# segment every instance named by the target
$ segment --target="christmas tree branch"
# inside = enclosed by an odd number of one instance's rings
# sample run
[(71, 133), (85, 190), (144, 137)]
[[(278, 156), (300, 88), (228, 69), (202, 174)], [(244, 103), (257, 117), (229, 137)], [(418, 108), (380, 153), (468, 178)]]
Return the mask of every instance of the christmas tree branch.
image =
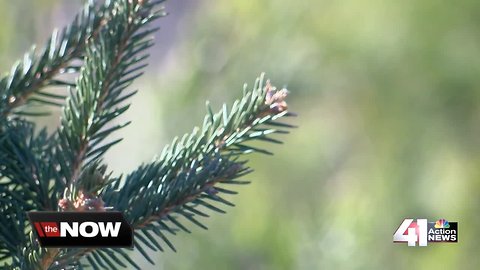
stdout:
[(49, 104), (55, 103), (56, 100), (65, 98), (63, 96), (38, 91), (45, 86), (54, 85), (69, 85), (69, 83), (53, 79), (56, 75), (60, 74), (76, 72), (78, 68), (69, 64), (73, 59), (77, 59), (81, 57), (84, 51), (84, 46), (87, 40), (96, 35), (102, 25), (103, 19), (103, 12), (110, 7), (106, 6), (99, 10), (94, 5), (91, 0), (85, 7), (83, 11), (75, 17), (73, 23), (59, 31), (55, 30), (43, 49), (41, 54), (37, 57), (35, 48), (25, 55), (23, 60), (17, 62), (12, 68), (9, 74), (0, 79), (1, 107), (1, 116), (5, 117), (14, 111), (14, 109), (26, 103), (31, 97), (35, 93), (39, 95), (32, 101)]
[[(175, 250), (167, 235), (189, 230), (183, 223), (187, 221), (206, 229), (197, 217), (208, 217), (206, 210), (225, 213), (219, 205), (234, 206), (223, 196), (237, 193), (228, 186), (249, 183), (238, 179), (253, 171), (247, 165), (246, 154), (254, 152), (272, 154), (266, 150), (252, 146), (249, 142), (259, 141), (281, 143), (270, 135), (280, 133), (289, 133), (286, 129), (294, 126), (277, 121), (292, 114), (287, 111), (287, 89), (277, 89), (261, 76), (249, 91), (245, 85), (242, 97), (229, 108), (226, 104), (215, 114), (207, 103), (208, 112), (201, 127), (173, 141), (153, 162), (142, 165), (125, 177), (112, 178), (102, 160), (103, 155), (120, 140), (108, 140), (113, 133), (128, 124), (111, 125), (112, 121), (127, 110), (130, 105), (123, 103), (135, 93), (126, 90), (134, 80), (143, 74), (144, 60), (149, 56), (144, 51), (154, 44), (149, 37), (157, 29), (145, 29), (148, 24), (164, 14), (162, 10), (156, 10), (157, 5), (164, 1), (130, 0), (108, 0), (99, 10), (91, 3), (58, 38), (54, 35), (38, 59), (32, 52), (0, 82), (0, 210), (10, 218), (0, 217), (0, 259), (5, 267), (17, 269), (82, 269), (85, 262), (96, 269), (115, 269), (129, 265), (140, 268), (123, 249), (97, 248), (42, 248), (26, 221), (25, 212), (33, 210), (86, 211), (107, 211), (111, 209), (122, 211), (134, 230), (134, 246), (149, 262), (154, 263), (145, 250), (163, 251), (165, 244)], [(5, 117), (13, 114), (30, 114), (17, 108), (36, 102), (55, 105), (65, 97), (39, 90), (48, 85), (69, 86), (70, 94), (64, 103), (60, 126), (54, 135), (48, 135), (44, 128), (39, 134), (34, 124), (23, 119)], [(79, 72), (70, 62), (75, 59), (81, 59), (83, 64), (75, 83), (58, 80), (57, 76), (68, 71)]]
[[(155, 19), (163, 15), (162, 11), (152, 10), (160, 1), (150, 3), (146, 1), (124, 1), (112, 2), (113, 7), (105, 17), (108, 21), (95, 38), (90, 39), (87, 44), (84, 64), (77, 82), (75, 91), (71, 91), (71, 95), (63, 111), (63, 115), (58, 134), (59, 143), (54, 150), (63, 184), (54, 186), (56, 190), (66, 187), (63, 203), (82, 195), (72, 191), (81, 189), (76, 188), (76, 182), (80, 177), (80, 172), (92, 164), (112, 146), (120, 140), (100, 145), (106, 137), (123, 125), (112, 128), (105, 128), (106, 124), (117, 117), (130, 106), (120, 104), (134, 93), (124, 94), (124, 90), (130, 85), (133, 80), (142, 74), (141, 68), (147, 66), (141, 62), (146, 59), (148, 54), (142, 53), (153, 44), (149, 36), (156, 29), (139, 30)], [(60, 253), (61, 249), (48, 249), (35, 265), (43, 269), (52, 264)], [(61, 210), (72, 210), (73, 204), (60, 204)], [(85, 165), (84, 160), (88, 160)], [(104, 184), (100, 182), (96, 185)]]
[[(106, 190), (103, 196), (106, 204), (123, 211), (135, 230), (135, 247), (153, 264), (143, 247), (147, 247), (153, 250), (164, 250), (152, 233), (161, 239), (173, 250), (176, 250), (163, 232), (174, 233), (176, 229), (190, 231), (176, 219), (181, 217), (203, 228), (207, 228), (197, 220), (194, 216), (209, 216), (197, 207), (201, 206), (214, 211), (223, 213), (225, 212), (212, 204), (216, 203), (234, 206), (219, 194), (235, 194), (236, 192), (221, 187), (221, 185), (249, 183), (237, 179), (253, 171), (245, 166), (246, 162), (239, 159), (249, 152), (271, 153), (265, 150), (243, 144), (251, 140), (261, 140), (276, 143), (281, 142), (268, 136), (274, 133), (287, 133), (285, 129), (293, 126), (276, 121), (281, 117), (294, 115), (288, 112), (285, 100), (287, 89), (278, 90), (268, 82), (264, 84), (263, 74), (256, 82), (253, 90), (247, 91), (245, 87), (243, 99), (236, 101), (230, 111), (224, 106), (220, 112), (214, 115), (208, 105), (209, 114), (205, 117), (202, 129), (197, 128), (190, 134), (184, 135), (181, 140), (175, 139), (171, 146), (167, 146), (157, 160), (140, 168), (128, 175), (123, 186), (119, 187), (120, 180)], [(141, 199), (144, 203), (140, 204), (136, 203)], [(270, 128), (273, 124), (277, 128)]]
[[(209, 106), (207, 106), (210, 113), (206, 116), (201, 134), (197, 135), (198, 128), (190, 135), (185, 135), (179, 143), (175, 141), (170, 148), (166, 147), (163, 154), (157, 162), (161, 163), (165, 162), (164, 167), (175, 168), (171, 172), (173, 181), (183, 181), (179, 176), (188, 175), (191, 179), (203, 174), (197, 171), (205, 170), (210, 173), (214, 172), (211, 176), (205, 177), (206, 181), (198, 186), (199, 188), (175, 199), (164, 207), (157, 215), (149, 216), (133, 223), (133, 227), (142, 228), (152, 222), (166, 217), (170, 212), (196, 200), (203, 195), (207, 194), (218, 199), (214, 194), (220, 192), (213, 187), (219, 183), (227, 183), (252, 171), (244, 166), (244, 162), (237, 162), (238, 156), (250, 152), (271, 153), (265, 150), (241, 144), (246, 141), (257, 139), (278, 143), (282, 143), (266, 135), (274, 133), (285, 133), (285, 130), (270, 129), (260, 128), (265, 124), (271, 124), (282, 125), (274, 122), (278, 117), (293, 115), (286, 111), (287, 106), (284, 100), (288, 92), (284, 89), (277, 91), (269, 82), (263, 87), (263, 76), (257, 80), (254, 90), (246, 93), (241, 101), (236, 101), (230, 113), (225, 105), (217, 114), (213, 115)], [(160, 185), (165, 185), (171, 179), (164, 180)], [(214, 161), (216, 169), (206, 165), (213, 163)], [(283, 127), (294, 127), (284, 123)], [(223, 168), (217, 172), (217, 168)], [(248, 113), (249, 107), (252, 112)], [(227, 193), (229, 191), (220, 189)]]
[(53, 205), (56, 205), (55, 199), (49, 198), (49, 182), (43, 180), (52, 178), (52, 169), (49, 163), (48, 146), (50, 144), (49, 137), (44, 129), (34, 137), (34, 124), (21, 120), (9, 122), (6, 127), (6, 131), (0, 144), (0, 174), (3, 178), (2, 185), (0, 185), (0, 194), (6, 197), (13, 197), (32, 209), (46, 210), (51, 209)]
[[(181, 140), (175, 139), (173, 143), (165, 148), (160, 157), (150, 164), (143, 165), (128, 175), (123, 183), (119, 177), (101, 193), (102, 204), (124, 212), (135, 231), (135, 247), (149, 262), (154, 263), (144, 248), (163, 251), (160, 239), (173, 250), (176, 250), (165, 234), (175, 234), (179, 230), (190, 232), (180, 221), (180, 217), (201, 227), (206, 228), (195, 216), (208, 217), (204, 209), (209, 209), (216, 212), (225, 213), (214, 204), (234, 205), (220, 195), (237, 193), (223, 186), (230, 185), (247, 184), (248, 181), (237, 180), (252, 171), (240, 157), (251, 152), (270, 153), (265, 150), (245, 145), (245, 141), (258, 140), (279, 143), (281, 142), (268, 136), (275, 133), (287, 133), (286, 129), (294, 126), (278, 122), (279, 118), (293, 115), (287, 111), (286, 97), (287, 93), (286, 89), (277, 90), (268, 82), (264, 85), (263, 76), (257, 80), (253, 90), (249, 91), (245, 89), (243, 98), (235, 102), (230, 112), (225, 105), (222, 110), (216, 114), (211, 113), (211, 108), (205, 119), (202, 129), (195, 128), (191, 134), (185, 134)], [(91, 266), (98, 269), (123, 267), (128, 263), (136, 268), (141, 269), (120, 249), (74, 249), (65, 254), (57, 263), (60, 268), (74, 262), (78, 262), (84, 255)]]
[(62, 123), (58, 133), (61, 143), (57, 152), (60, 156), (62, 172), (66, 178), (65, 183), (68, 188), (78, 177), (85, 160), (94, 161), (120, 140), (101, 145), (105, 138), (114, 131), (124, 126), (120, 125), (113, 128), (105, 128), (107, 124), (127, 110), (129, 106), (120, 103), (135, 93), (124, 93), (127, 86), (131, 84), (133, 80), (142, 74), (141, 69), (146, 66), (142, 63), (148, 55), (142, 53), (154, 43), (148, 37), (152, 30), (145, 30), (139, 33), (137, 31), (162, 14), (151, 9), (155, 6), (145, 1), (128, 1), (117, 1), (109, 16), (109, 20), (100, 33), (98, 39), (93, 39), (86, 50), (85, 64), (80, 73), (76, 91), (71, 93), (63, 112)]

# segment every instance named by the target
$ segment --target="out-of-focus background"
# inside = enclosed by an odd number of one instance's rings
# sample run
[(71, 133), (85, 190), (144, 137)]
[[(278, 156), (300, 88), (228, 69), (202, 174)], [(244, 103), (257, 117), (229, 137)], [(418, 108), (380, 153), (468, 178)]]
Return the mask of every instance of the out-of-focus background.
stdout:
[[(140, 91), (132, 100), (133, 105), (123, 118), (134, 121), (118, 135), (126, 138), (108, 154), (107, 161), (116, 172), (129, 172), (141, 162), (147, 162), (175, 136), (188, 132), (203, 119), (205, 99), (211, 100), (215, 108), (240, 96), (243, 82), (251, 84), (259, 73), (265, 71), (277, 86), (287, 86), (290, 90), (289, 107), (300, 116), (292, 121), (300, 127), (284, 137), (285, 145), (268, 147), (277, 154), (272, 157), (251, 155), (251, 166), (257, 171), (246, 178), (253, 181), (251, 185), (239, 188), (240, 194), (232, 199), (237, 206), (224, 216), (214, 214), (206, 221), (209, 231), (193, 228), (193, 234), (182, 234), (171, 239), (179, 251), (153, 255), (158, 269), (462, 269), (479, 269), (480, 187), (480, 34), (479, 1), (464, 0), (453, 3), (433, 0), (380, 1), (376, 0), (348, 0), (264, 1), (242, 0), (219, 1), (207, 0), (167, 1), (166, 9), (171, 15), (156, 22), (163, 28), (158, 32), (146, 74), (134, 84)], [(37, 0), (13, 1), (0, 0), (0, 69), (5, 71), (34, 43), (43, 44), (54, 27), (66, 25), (80, 8), (82, 1)], [(459, 221), (459, 244), (434, 244), (421, 248), (392, 243), (392, 235), (403, 219), (408, 217)], [(58, 124), (58, 118), (39, 119), (53, 128)]]

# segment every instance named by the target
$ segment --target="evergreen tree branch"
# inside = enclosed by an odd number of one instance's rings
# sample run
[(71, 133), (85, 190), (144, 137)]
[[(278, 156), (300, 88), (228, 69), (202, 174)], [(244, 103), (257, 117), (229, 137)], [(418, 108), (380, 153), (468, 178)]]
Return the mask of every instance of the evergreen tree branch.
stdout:
[[(0, 217), (0, 262), (12, 258), (12, 254), (17, 254), (20, 248), (26, 245), (27, 241), (27, 238), (23, 229), (27, 226), (27, 222), (25, 212), (29, 210), (25, 205), (13, 197), (0, 194), (0, 210), (2, 214)], [(10, 222), (13, 218), (16, 222)]]
[(52, 141), (44, 129), (34, 136), (34, 124), (19, 119), (15, 121), (8, 121), (2, 126), (5, 130), (0, 139), (0, 208), (4, 218), (0, 218), (0, 261), (6, 266), (8, 261), (22, 269), (32, 269), (30, 261), (25, 258), (33, 258), (29, 251), (34, 249), (36, 254), (43, 254), (46, 250), (39, 247), (36, 239), (28, 228), (30, 227), (26, 220), (26, 212), (33, 210), (51, 210), (57, 203), (58, 199), (53, 193), (55, 185), (55, 166), (51, 164), (51, 156), (48, 151)]
[[(234, 205), (220, 196), (220, 194), (237, 194), (221, 185), (244, 184), (249, 183), (237, 179), (253, 171), (245, 165), (247, 161), (239, 159), (245, 154), (252, 152), (270, 153), (264, 150), (245, 145), (244, 141), (259, 140), (277, 143), (277, 140), (270, 138), (269, 134), (289, 132), (284, 129), (293, 126), (276, 121), (281, 117), (294, 115), (286, 111), (287, 105), (284, 99), (287, 93), (285, 89), (277, 90), (268, 82), (263, 86), (263, 76), (256, 81), (254, 89), (250, 91), (244, 90), (243, 98), (235, 102), (230, 112), (225, 105), (220, 112), (214, 115), (208, 105), (209, 113), (205, 118), (202, 130), (195, 128), (191, 134), (184, 135), (181, 140), (175, 139), (171, 146), (166, 146), (160, 157), (152, 163), (141, 166), (126, 177), (124, 184), (120, 186), (120, 178), (102, 193), (105, 204), (124, 212), (135, 231), (135, 247), (148, 261), (153, 262), (146, 252), (145, 247), (154, 250), (164, 250), (158, 239), (159, 238), (173, 250), (176, 250), (165, 234), (174, 234), (179, 230), (190, 232), (177, 218), (181, 217), (201, 227), (206, 228), (195, 216), (208, 216), (201, 207), (217, 212), (224, 213), (222, 209), (218, 208), (213, 204), (223, 204), (229, 206)], [(74, 256), (77, 260), (86, 255), (89, 262), (100, 267), (106, 260), (97, 254), (108, 249), (94, 250), (78, 250)], [(128, 263), (128, 260), (122, 262), (121, 255), (117, 259), (123, 263)], [(114, 255), (118, 250), (110, 249)], [(139, 268), (136, 264), (129, 262), (132, 266)], [(276, 125), (274, 130), (269, 125)]]
[[(40, 179), (40, 174), (47, 174), (38, 167), (43, 165), (43, 160), (39, 159), (30, 151), (39, 147), (45, 150), (44, 146), (48, 144), (45, 138), (45, 131), (40, 133), (43, 140), (35, 139), (33, 135), (34, 129), (33, 125), (20, 118), (7, 119), (6, 117), (14, 112), (18, 115), (42, 115), (42, 113), (21, 111), (15, 111), (16, 108), (30, 101), (58, 105), (58, 100), (63, 100), (64, 96), (40, 91), (44, 86), (66, 84), (53, 78), (59, 74), (76, 72), (78, 68), (70, 64), (72, 60), (80, 57), (83, 53), (85, 41), (94, 36), (100, 27), (103, 15), (103, 10), (109, 8), (105, 6), (101, 9), (95, 8), (93, 2), (88, 2), (81, 13), (77, 15), (72, 23), (61, 31), (55, 30), (39, 56), (34, 48), (24, 56), (23, 60), (16, 63), (9, 74), (0, 79), (0, 148), (2, 152), (0, 160), (0, 177), (5, 183), (2, 193), (6, 196), (14, 196), (19, 197), (22, 204), (32, 203), (39, 209), (48, 209), (50, 204), (45, 193), (49, 183), (48, 176)], [(44, 179), (48, 181), (39, 181)], [(32, 96), (35, 92), (36, 96)]]
[[(120, 104), (134, 93), (124, 93), (125, 89), (138, 77), (142, 74), (141, 69), (146, 66), (142, 62), (149, 56), (143, 52), (153, 44), (149, 35), (156, 29), (139, 30), (155, 19), (164, 15), (162, 10), (152, 9), (163, 1), (148, 2), (144, 1), (121, 0), (112, 2), (112, 9), (105, 14), (106, 22), (95, 38), (88, 40), (86, 49), (84, 63), (77, 81), (75, 90), (71, 90), (71, 94), (64, 109), (60, 128), (57, 134), (60, 144), (53, 150), (59, 166), (58, 176), (62, 179), (62, 184), (55, 184), (57, 196), (61, 187), (66, 188), (64, 197), (68, 199), (80, 195), (72, 193), (81, 172), (93, 164), (112, 146), (119, 141), (101, 144), (106, 137), (123, 125), (112, 128), (107, 128), (107, 124), (128, 109), (129, 105)], [(47, 270), (63, 251), (59, 249), (48, 249), (37, 261), (31, 263), (39, 268)]]
[[(162, 164), (156, 175), (164, 175), (159, 185), (166, 188), (171, 180), (175, 185), (185, 180), (185, 184), (200, 187), (182, 196), (174, 196), (174, 200), (164, 206), (164, 208), (155, 215), (147, 216), (132, 222), (134, 228), (143, 228), (152, 222), (163, 218), (173, 210), (196, 200), (202, 194), (212, 196), (212, 200), (219, 199), (214, 196), (219, 191), (213, 188), (218, 183), (239, 182), (232, 180), (251, 172), (249, 168), (244, 166), (244, 162), (237, 161), (240, 156), (252, 152), (271, 154), (269, 151), (242, 144), (254, 139), (278, 143), (282, 143), (267, 136), (274, 133), (285, 133), (285, 130), (266, 128), (261, 126), (272, 124), (282, 125), (274, 121), (280, 117), (294, 115), (287, 112), (287, 106), (284, 100), (287, 94), (286, 88), (279, 91), (268, 82), (263, 87), (263, 74), (256, 82), (253, 91), (247, 92), (244, 88), (244, 96), (242, 100), (234, 102), (233, 109), (229, 112), (225, 104), (221, 111), (214, 115), (207, 102), (208, 114), (205, 118), (201, 134), (197, 134), (198, 129), (194, 129), (193, 134), (185, 135), (179, 143), (176, 138), (171, 147), (167, 146), (158, 161), (153, 165)], [(202, 175), (202, 169), (206, 174), (204, 183), (187, 183)], [(167, 175), (161, 173), (162, 168), (169, 168)], [(283, 127), (294, 127), (284, 123)], [(179, 187), (174, 187), (176, 193)], [(126, 183), (133, 181), (127, 179)]]
[(0, 145), (0, 175), (2, 178), (2, 183), (0, 186), (0, 193), (7, 198), (14, 198), (26, 207), (30, 209), (47, 210), (52, 209), (56, 202), (57, 198), (50, 196), (51, 187), (50, 184), (60, 184), (58, 183), (50, 183), (50, 179), (54, 179), (55, 172), (53, 167), (50, 162), (49, 145), (52, 139), (47, 134), (46, 129), (41, 130), (36, 136), (34, 132), (35, 125), (27, 121), (19, 120), (10, 122), (6, 125), (6, 131), (3, 135)]
[[(258, 140), (276, 143), (281, 142), (270, 137), (273, 133), (289, 133), (285, 128), (294, 127), (277, 121), (282, 117), (295, 115), (288, 112), (285, 100), (287, 93), (285, 89), (277, 90), (268, 82), (264, 85), (263, 76), (256, 81), (253, 90), (249, 91), (244, 87), (244, 98), (236, 101), (229, 112), (225, 105), (219, 113), (213, 114), (209, 106), (202, 129), (197, 128), (190, 134), (184, 135), (181, 140), (175, 139), (171, 145), (166, 147), (158, 159), (151, 163), (143, 165), (128, 175), (122, 185), (121, 177), (116, 179), (101, 194), (105, 204), (123, 212), (135, 231), (135, 247), (149, 262), (153, 263), (144, 248), (164, 251), (159, 239), (173, 250), (176, 249), (165, 234), (175, 234), (179, 230), (190, 232), (180, 221), (180, 217), (202, 228), (207, 228), (196, 217), (208, 217), (204, 209), (225, 213), (214, 204), (234, 205), (220, 195), (237, 193), (223, 186), (230, 185), (246, 184), (250, 182), (237, 180), (252, 171), (241, 158), (247, 153), (256, 152), (269, 154), (270, 152), (243, 144), (248, 141)], [(71, 250), (56, 258), (56, 264), (59, 268), (78, 263), (82, 257), (86, 258), (90, 265), (97, 269), (115, 269), (129, 264), (135, 268), (140, 269), (121, 249), (80, 249)]]
[(78, 78), (76, 91), (72, 91), (63, 112), (62, 122), (58, 133), (61, 143), (57, 151), (61, 163), (62, 173), (65, 177), (65, 183), (67, 187), (77, 179), (85, 161), (93, 162), (117, 142), (101, 144), (108, 135), (125, 125), (117, 126), (113, 128), (106, 128), (108, 123), (120, 115), (128, 109), (129, 105), (120, 104), (134, 93), (124, 93), (127, 86), (131, 84), (133, 80), (143, 73), (139, 70), (145, 66), (142, 62), (149, 56), (143, 52), (153, 44), (149, 36), (151, 29), (138, 33), (138, 30), (163, 14), (159, 11), (151, 10), (158, 3), (150, 3), (146, 1), (129, 1), (125, 0), (115, 2), (114, 7), (110, 13), (108, 23), (104, 26), (97, 39), (92, 40), (86, 50), (85, 63)]
[(77, 15), (72, 23), (64, 28), (60, 31), (55, 30), (43, 49), (41, 55), (36, 55), (35, 47), (25, 54), (24, 58), (16, 63), (12, 68), (9, 74), (0, 79), (0, 109), (1, 117), (5, 117), (14, 111), (14, 109), (24, 104), (30, 99), (33, 94), (37, 93), (38, 97), (35, 101), (49, 104), (55, 100), (61, 99), (64, 97), (44, 92), (39, 92), (41, 88), (51, 85), (63, 85), (66, 83), (53, 78), (59, 74), (76, 72), (79, 68), (69, 64), (73, 59), (77, 59), (81, 57), (84, 51), (84, 46), (87, 40), (94, 36), (101, 27), (103, 19), (103, 11), (109, 7), (105, 6), (98, 11), (91, 0), (85, 7), (81, 13)]
[[(154, 263), (145, 250), (164, 250), (164, 244), (175, 250), (167, 235), (181, 230), (190, 232), (182, 222), (187, 221), (206, 229), (197, 217), (208, 217), (206, 210), (225, 213), (218, 205), (234, 206), (222, 196), (236, 193), (227, 186), (249, 183), (238, 179), (253, 171), (247, 165), (245, 154), (253, 152), (273, 154), (266, 150), (252, 146), (248, 142), (259, 141), (282, 143), (270, 135), (278, 133), (288, 133), (289, 124), (278, 122), (280, 118), (294, 115), (287, 111), (287, 89), (278, 90), (261, 76), (250, 91), (245, 86), (242, 98), (236, 101), (230, 109), (225, 105), (215, 115), (207, 102), (208, 112), (201, 127), (166, 146), (160, 156), (150, 163), (142, 165), (125, 177), (111, 178), (101, 158), (118, 140), (106, 140), (110, 135), (129, 123), (111, 126), (111, 122), (129, 108), (124, 102), (135, 93), (126, 90), (135, 79), (142, 75), (145, 59), (149, 56), (144, 51), (154, 44), (149, 37), (156, 29), (144, 29), (150, 22), (163, 15), (163, 11), (154, 8), (163, 1), (131, 0), (108, 0), (99, 10), (91, 3), (58, 38), (54, 35), (38, 59), (33, 52), (14, 68), (10, 74), (0, 80), (0, 210), (13, 219), (0, 218), (0, 259), (5, 267), (17, 269), (82, 269), (84, 260), (96, 269), (125, 267), (129, 264), (138, 269), (139, 267), (123, 249), (42, 248), (26, 221), (25, 212), (32, 210), (104, 211), (111, 209), (122, 211), (135, 230), (134, 246), (149, 262)], [(47, 85), (67, 86), (71, 92), (65, 103), (60, 127), (55, 134), (48, 136), (45, 129), (35, 136), (35, 125), (20, 118), (6, 118), (12, 113), (19, 115), (33, 113), (16, 109), (34, 102), (60, 106), (65, 97), (40, 90)], [(71, 71), (80, 73), (75, 83), (61, 80), (57, 75)], [(81, 71), (70, 63), (75, 59), (83, 59)]]

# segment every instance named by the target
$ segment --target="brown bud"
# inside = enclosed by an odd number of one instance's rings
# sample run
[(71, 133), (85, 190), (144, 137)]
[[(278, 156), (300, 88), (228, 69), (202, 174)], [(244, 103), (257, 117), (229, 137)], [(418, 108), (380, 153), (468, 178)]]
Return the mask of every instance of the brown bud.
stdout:
[(266, 92), (265, 104), (269, 106), (271, 112), (276, 113), (278, 113), (284, 111), (288, 108), (288, 106), (285, 100), (288, 94), (288, 90), (284, 88), (280, 90), (277, 91), (276, 87), (272, 86), (270, 82), (271, 81), (267, 81), (265, 86)]

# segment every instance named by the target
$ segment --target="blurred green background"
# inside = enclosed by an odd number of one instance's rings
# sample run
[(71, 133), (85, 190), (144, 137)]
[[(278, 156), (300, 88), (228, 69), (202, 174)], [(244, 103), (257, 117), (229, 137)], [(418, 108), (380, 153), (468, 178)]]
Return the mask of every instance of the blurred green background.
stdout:
[[(132, 100), (133, 104), (122, 120), (134, 121), (119, 134), (125, 140), (108, 154), (107, 161), (116, 172), (129, 172), (141, 162), (151, 160), (174, 136), (188, 132), (203, 119), (205, 99), (211, 100), (215, 108), (240, 96), (243, 82), (251, 84), (259, 73), (265, 71), (277, 86), (287, 86), (291, 92), (288, 107), (300, 116), (291, 121), (300, 127), (284, 137), (285, 145), (268, 147), (277, 154), (272, 157), (252, 155), (250, 164), (257, 172), (247, 177), (253, 184), (239, 188), (240, 195), (231, 198), (237, 206), (224, 216), (214, 214), (206, 221), (209, 231), (193, 228), (193, 233), (171, 238), (178, 251), (153, 255), (159, 269), (480, 269), (480, 242), (476, 232), (480, 227), (480, 146), (480, 32), (479, 1), (466, 0), (451, 2), (430, 0), (414, 1), (345, 0), (265, 1), (241, 0), (219, 1), (207, 0), (167, 1), (168, 17), (157, 21), (162, 28), (157, 34), (147, 74), (134, 85), (141, 90)], [(4, 72), (32, 43), (43, 44), (53, 28), (67, 24), (81, 5), (81, 1), (12, 1), (0, 0), (0, 66)], [(421, 248), (392, 243), (392, 235), (403, 219), (408, 217), (459, 221), (459, 244), (434, 244)], [(53, 127), (58, 124), (58, 118), (39, 119)]]

